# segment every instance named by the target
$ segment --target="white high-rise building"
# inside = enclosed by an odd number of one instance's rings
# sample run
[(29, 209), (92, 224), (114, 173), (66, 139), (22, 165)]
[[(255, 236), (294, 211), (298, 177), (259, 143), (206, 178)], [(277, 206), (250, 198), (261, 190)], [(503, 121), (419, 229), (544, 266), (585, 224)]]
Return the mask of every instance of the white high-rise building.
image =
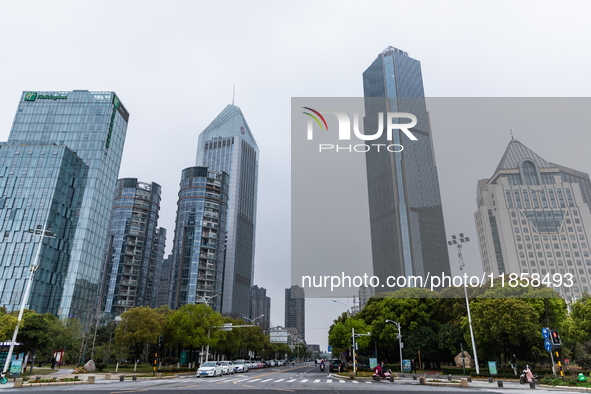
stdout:
[(483, 269), (487, 275), (492, 273), (494, 277), (511, 273), (538, 274), (547, 279), (547, 283), (557, 284), (561, 280), (564, 285), (555, 289), (565, 298), (580, 298), (584, 292), (589, 292), (591, 276), (591, 261), (588, 234), (591, 230), (591, 182), (588, 174), (546, 161), (517, 140), (512, 139), (492, 177), (478, 181), (477, 200), (478, 209), (474, 215), (477, 231)]
[(255, 241), (259, 150), (255, 140), (240, 108), (234, 105), (228, 105), (199, 136), (196, 165), (209, 167), (211, 171), (223, 171), (229, 174), (229, 195), (227, 217), (227, 231), (221, 312), (239, 318), (251, 315), (251, 287), (253, 283), (254, 269)]

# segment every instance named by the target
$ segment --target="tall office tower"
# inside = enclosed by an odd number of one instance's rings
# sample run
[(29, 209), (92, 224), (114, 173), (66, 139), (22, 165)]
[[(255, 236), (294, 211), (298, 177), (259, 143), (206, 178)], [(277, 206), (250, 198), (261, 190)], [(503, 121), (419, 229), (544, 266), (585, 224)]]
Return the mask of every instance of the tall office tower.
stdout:
[(360, 286), (359, 289), (359, 310), (363, 309), (371, 297), (375, 295), (375, 288), (371, 286)]
[(285, 289), (285, 328), (295, 328), (305, 341), (305, 298), (304, 289), (296, 285), (292, 285), (290, 289)]
[[(112, 201), (120, 165), (126, 133), (129, 114), (114, 92), (91, 92), (84, 89), (70, 92), (23, 92), (18, 107), (8, 141), (12, 143), (31, 144), (50, 144), (65, 145), (77, 155), (89, 167), (82, 203), (69, 214), (77, 216), (77, 224), (71, 247), (70, 258), (57, 313), (59, 317), (77, 316), (83, 319), (90, 318), (89, 312), (97, 309), (104, 245), (108, 230)], [(39, 224), (54, 225), (48, 222)]]
[(163, 259), (161, 271), (160, 280), (158, 283), (158, 290), (156, 303), (156, 307), (164, 306), (169, 304), (170, 281), (172, 260), (172, 254), (170, 254), (164, 259)]
[(259, 151), (255, 140), (239, 107), (229, 104), (199, 136), (196, 165), (209, 167), (213, 171), (224, 171), (230, 175), (230, 183), (224, 278), (222, 301), (222, 313), (238, 318), (250, 315), (251, 302), (249, 297), (254, 275), (255, 238)]
[(153, 243), (151, 262), (149, 273), (149, 292), (150, 294), (149, 307), (156, 308), (167, 303), (159, 304), (158, 299), (159, 287), (162, 280), (164, 259), (167, 232), (165, 228), (158, 227), (155, 232), (154, 245)]
[(549, 275), (548, 280), (553, 283), (552, 275), (559, 274), (563, 279), (567, 273), (574, 275), (572, 286), (558, 288), (564, 298), (580, 298), (583, 292), (588, 292), (591, 278), (591, 260), (588, 234), (591, 230), (591, 214), (589, 202), (591, 187), (590, 175), (546, 161), (517, 140), (512, 139), (492, 177), (478, 181), (477, 200), (478, 208), (474, 215), (476, 224), (484, 274), (501, 275), (507, 273)]
[[(29, 297), (24, 306), (37, 312), (57, 314), (65, 289), (67, 276), (71, 262), (72, 244), (79, 220), (77, 213), (82, 203), (88, 171), (88, 165), (66, 146), (47, 144), (0, 143), (0, 305), (10, 311), (19, 310), (29, 274), (29, 267), (35, 263), (35, 255), (39, 252), (38, 265)], [(55, 234), (56, 238), (45, 238), (41, 247), (39, 236), (30, 234), (27, 230), (37, 230), (37, 226), (51, 226), (50, 232)]]
[[(378, 113), (397, 112), (411, 113), (417, 117), (417, 124), (410, 131), (418, 140), (410, 140), (403, 131), (395, 129), (392, 133), (392, 140), (387, 140), (387, 133), (382, 133), (381, 137), (370, 142), (374, 144), (397, 144), (405, 147), (400, 153), (374, 149), (366, 152), (366, 160), (372, 252), (374, 275), (379, 277), (383, 284), (389, 275), (402, 276), (418, 275), (426, 277), (428, 273), (450, 274), (450, 268), (438, 179), (429, 120), (425, 102), (420, 62), (409, 57), (407, 53), (392, 47), (387, 47), (375, 60), (363, 74), (365, 109), (364, 125), (366, 133), (373, 134), (378, 130)], [(377, 287), (376, 292), (390, 291), (393, 289)], [(399, 123), (408, 123), (408, 119), (404, 119)]]
[(219, 295), (222, 289), (224, 254), (224, 238), (226, 231), (226, 221), (228, 205), (229, 178), (227, 173), (210, 171), (207, 167), (189, 167), (182, 172), (178, 202), (172, 254), (172, 263), (170, 285), (169, 306), (174, 310), (185, 304), (206, 303), (216, 311), (220, 311), (221, 302)]
[(161, 190), (160, 184), (140, 182), (135, 178), (124, 178), (117, 181), (112, 205), (110, 225), (104, 248), (104, 267), (103, 282), (101, 288), (101, 305), (100, 310), (118, 316), (129, 309), (139, 306), (151, 306), (154, 299), (153, 289), (154, 269), (155, 263), (153, 255), (155, 244), (158, 240), (157, 225), (160, 210)]
[(271, 299), (266, 294), (266, 289), (261, 287), (260, 288), (256, 285), (253, 285), (251, 295), (252, 303), (250, 319), (254, 320), (263, 330), (268, 330), (270, 327)]

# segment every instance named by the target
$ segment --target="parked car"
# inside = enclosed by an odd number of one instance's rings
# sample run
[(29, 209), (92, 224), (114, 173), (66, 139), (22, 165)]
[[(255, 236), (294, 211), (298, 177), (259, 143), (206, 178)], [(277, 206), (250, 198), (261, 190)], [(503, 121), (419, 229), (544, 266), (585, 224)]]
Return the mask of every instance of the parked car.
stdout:
[(234, 372), (244, 373), (249, 371), (248, 363), (244, 360), (243, 359), (241, 360), (236, 360), (233, 362), (234, 366)]
[(196, 377), (215, 376), (221, 376), (223, 372), (223, 368), (220, 362), (209, 361), (203, 363), (198, 369), (196, 373)]
[(345, 364), (342, 360), (338, 359), (333, 359), (329, 361), (329, 372), (337, 372), (344, 371), (345, 369)]
[(226, 375), (235, 373), (234, 372), (234, 366), (232, 361), (220, 361), (220, 363), (222, 366), (223, 370), (223, 374), (227, 374)]

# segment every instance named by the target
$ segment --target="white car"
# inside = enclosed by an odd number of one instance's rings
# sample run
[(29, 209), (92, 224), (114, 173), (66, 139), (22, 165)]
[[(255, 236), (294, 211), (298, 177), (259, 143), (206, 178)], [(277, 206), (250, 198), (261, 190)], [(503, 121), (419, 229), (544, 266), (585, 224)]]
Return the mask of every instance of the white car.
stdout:
[(220, 361), (220, 363), (222, 366), (223, 370), (223, 374), (227, 374), (226, 375), (230, 374), (234, 374), (234, 365), (232, 361)]
[(221, 376), (223, 372), (223, 368), (220, 362), (209, 361), (204, 363), (197, 369), (196, 376), (198, 377), (213, 376), (213, 377), (217, 376)]
[(234, 372), (238, 372), (242, 373), (247, 372), (249, 371), (249, 367), (247, 362), (244, 361), (246, 360), (236, 360), (232, 363), (234, 363)]

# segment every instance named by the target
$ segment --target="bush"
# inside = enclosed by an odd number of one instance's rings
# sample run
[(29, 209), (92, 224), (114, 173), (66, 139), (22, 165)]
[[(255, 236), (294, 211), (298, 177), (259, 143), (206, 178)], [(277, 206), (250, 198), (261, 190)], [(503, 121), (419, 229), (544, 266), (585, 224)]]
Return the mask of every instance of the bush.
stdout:
[(101, 363), (97, 363), (96, 365), (96, 369), (100, 372), (102, 372), (107, 366), (107, 364)]

